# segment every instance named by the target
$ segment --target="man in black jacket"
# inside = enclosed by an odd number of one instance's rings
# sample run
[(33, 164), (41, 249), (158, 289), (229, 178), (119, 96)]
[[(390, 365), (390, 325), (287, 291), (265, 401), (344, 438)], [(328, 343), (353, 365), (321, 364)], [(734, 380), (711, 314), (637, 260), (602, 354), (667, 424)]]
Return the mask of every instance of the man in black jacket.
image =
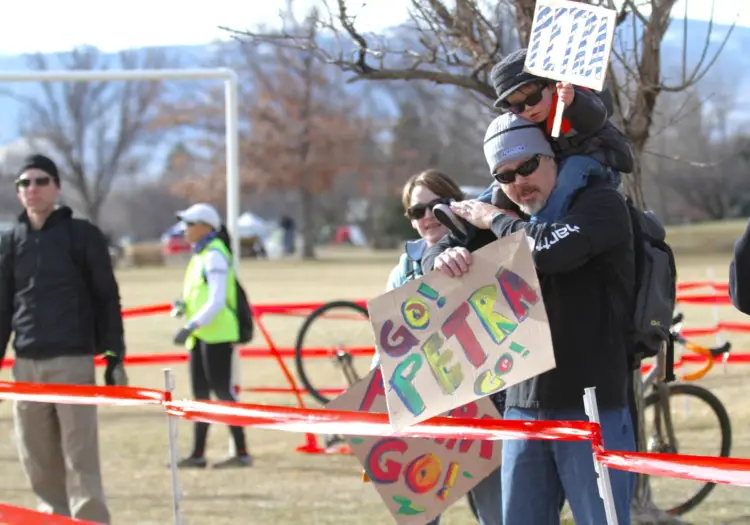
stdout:
[[(124, 345), (119, 291), (104, 236), (98, 228), (87, 221), (73, 219), (71, 208), (56, 205), (60, 192), (60, 179), (57, 167), (52, 160), (40, 154), (26, 158), (16, 181), (18, 196), (25, 210), (14, 228), (0, 239), (0, 364), (12, 332), (16, 357), (12, 375), (18, 382), (95, 385), (94, 355), (104, 351), (107, 361), (105, 381), (108, 385), (128, 383), (122, 365)], [(17, 401), (14, 408), (14, 421), (21, 463), (38, 501), (38, 510), (98, 523), (110, 523), (101, 476), (99, 460), (97, 409), (94, 405), (58, 404)]]
[(734, 249), (734, 255), (729, 267), (729, 293), (731, 301), (737, 310), (746, 314), (750, 315), (750, 222), (748, 222), (746, 229), (740, 237), (736, 241)]
[[(625, 200), (611, 184), (594, 181), (576, 193), (566, 212), (553, 223), (527, 222), (515, 214), (476, 200), (453, 203), (452, 210), (479, 230), (465, 247), (450, 235), (427, 251), (423, 259), (425, 270), (434, 269), (455, 277), (470, 271), (471, 252), (499, 238), (521, 230), (528, 236), (549, 320), (557, 368), (507, 389), (504, 418), (518, 420), (588, 420), (583, 407), (584, 388), (595, 387), (605, 446), (613, 450), (635, 451), (635, 440), (628, 404), (627, 389), (629, 372), (626, 343), (635, 283), (633, 236)], [(503, 525), (558, 523), (560, 498), (567, 498), (577, 525), (600, 525), (607, 522), (599, 493), (590, 442), (523, 440), (510, 440), (503, 443), (502, 483)], [(531, 218), (543, 208), (556, 182), (557, 168), (550, 145), (539, 128), (517, 116), (506, 114), (493, 121), (485, 139), (485, 153), (492, 173), (503, 192)], [(636, 478), (623, 471), (609, 470), (619, 523), (630, 523), (630, 504)]]

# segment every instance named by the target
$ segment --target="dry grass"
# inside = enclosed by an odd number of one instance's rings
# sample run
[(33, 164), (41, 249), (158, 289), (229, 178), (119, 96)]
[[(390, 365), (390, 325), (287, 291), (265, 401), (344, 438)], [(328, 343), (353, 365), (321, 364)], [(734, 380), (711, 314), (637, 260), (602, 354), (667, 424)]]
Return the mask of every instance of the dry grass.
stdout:
[[(179, 474), (185, 495), (183, 510), (190, 524), (338, 524), (364, 521), (350, 516), (355, 513), (370, 524), (393, 523), (372, 486), (360, 482), (360, 468), (356, 458), (348, 456), (308, 456), (293, 450), (304, 441), (302, 435), (275, 431), (249, 430), (248, 439), (257, 464), (253, 469), (238, 471), (184, 471)], [(105, 482), (116, 524), (162, 524), (171, 522), (170, 481), (167, 461), (167, 437), (165, 416), (159, 409), (125, 408), (102, 408), (100, 429)], [(240, 275), (254, 303), (369, 298), (382, 292), (387, 275), (396, 257), (395, 252), (374, 254), (342, 250), (327, 253), (324, 260), (305, 264), (298, 262), (244, 262)], [(731, 366), (725, 376), (719, 366), (701, 383), (716, 393), (727, 406), (734, 423), (733, 457), (750, 457), (750, 435), (746, 430), (750, 418), (745, 367)], [(150, 269), (123, 269), (118, 273), (125, 307), (169, 301), (180, 293), (182, 267), (169, 267)], [(0, 412), (0, 464), (0, 493), (4, 502), (33, 508), (34, 502), (18, 464), (12, 436), (11, 403), (1, 403)], [(163, 316), (129, 320), (126, 326), (129, 353), (154, 353), (175, 351), (170, 342), (177, 323)], [(691, 517), (694, 523), (707, 523), (714, 518), (733, 518), (750, 514), (750, 502), (741, 488), (719, 487)], [(242, 375), (244, 386), (285, 386), (282, 374), (271, 360), (243, 360)], [(726, 280), (727, 257), (680, 257), (681, 280), (705, 279), (707, 266), (715, 266), (717, 280)], [(278, 346), (292, 347), (301, 319), (270, 318), (266, 324)], [(129, 371), (132, 384), (161, 389), (164, 377), (159, 367), (132, 367)], [(217, 425), (211, 429), (209, 459), (221, 459), (227, 451), (228, 432)], [(463, 502), (446, 512), (445, 525), (468, 525), (474, 523)], [(691, 326), (712, 324), (711, 308), (685, 308)], [(276, 404), (292, 404), (290, 396), (243, 394), (243, 401)], [(176, 365), (178, 398), (191, 396), (186, 365)], [(193, 434), (190, 424), (181, 422), (179, 443), (182, 453), (188, 452)], [(732, 336), (736, 349), (750, 349), (750, 339)], [(721, 313), (723, 319), (742, 319), (741, 315), (725, 307)], [(325, 344), (328, 330), (315, 331), (317, 342)], [(705, 429), (699, 434), (680, 437), (695, 442)], [(364, 329), (353, 342), (370, 337)], [(669, 483), (662, 483), (662, 490), (670, 492)], [(690, 451), (701, 453), (700, 446)], [(0, 377), (7, 380), (7, 370)]]

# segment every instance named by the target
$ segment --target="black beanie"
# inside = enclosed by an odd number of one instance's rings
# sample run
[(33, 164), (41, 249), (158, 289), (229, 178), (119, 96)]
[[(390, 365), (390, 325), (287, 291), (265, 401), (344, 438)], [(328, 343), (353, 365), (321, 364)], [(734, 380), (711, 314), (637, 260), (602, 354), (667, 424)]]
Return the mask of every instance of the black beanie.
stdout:
[(490, 79), (498, 97), (494, 105), (496, 108), (500, 107), (500, 103), (519, 88), (527, 84), (540, 80), (540, 78), (524, 71), (524, 66), (526, 58), (526, 49), (522, 48), (511, 53), (505, 56), (502, 61), (496, 64), (492, 69), (490, 73)]
[(25, 171), (32, 169), (37, 169), (49, 174), (59, 187), (60, 183), (60, 179), (58, 169), (55, 163), (49, 158), (40, 154), (33, 154), (26, 157), (18, 173), (19, 178)]

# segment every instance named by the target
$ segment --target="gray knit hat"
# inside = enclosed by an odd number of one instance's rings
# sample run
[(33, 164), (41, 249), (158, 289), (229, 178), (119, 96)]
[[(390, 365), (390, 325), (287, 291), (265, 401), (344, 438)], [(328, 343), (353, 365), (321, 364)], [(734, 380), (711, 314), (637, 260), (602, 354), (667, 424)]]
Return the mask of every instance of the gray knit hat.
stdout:
[(554, 155), (550, 144), (539, 125), (512, 113), (505, 113), (492, 120), (486, 132), (484, 142), (484, 153), (492, 174), (499, 166), (530, 158), (538, 154), (553, 157)]

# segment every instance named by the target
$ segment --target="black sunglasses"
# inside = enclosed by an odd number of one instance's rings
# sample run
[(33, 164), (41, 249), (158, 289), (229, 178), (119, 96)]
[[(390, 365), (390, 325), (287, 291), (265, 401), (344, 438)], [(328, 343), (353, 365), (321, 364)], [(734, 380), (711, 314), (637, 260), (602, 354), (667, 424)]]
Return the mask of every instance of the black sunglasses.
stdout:
[(537, 90), (527, 95), (525, 99), (520, 102), (515, 104), (511, 104), (506, 100), (500, 101), (498, 105), (499, 109), (510, 112), (514, 114), (519, 114), (523, 112), (527, 106), (530, 108), (540, 103), (543, 97), (543, 91), (547, 84), (537, 84)]
[(512, 184), (515, 180), (517, 175), (523, 177), (527, 177), (536, 171), (540, 165), (541, 155), (536, 155), (521, 164), (513, 170), (505, 170), (492, 174), (496, 181), (502, 184)]
[(45, 187), (49, 185), (52, 179), (48, 176), (43, 177), (39, 177), (32, 179), (27, 178), (21, 179), (17, 179), (15, 182), (16, 186), (20, 188), (28, 188), (33, 185), (41, 187)]
[(409, 219), (414, 220), (418, 220), (424, 217), (428, 209), (432, 209), (435, 205), (440, 204), (444, 204), (448, 205), (453, 199), (449, 197), (444, 197), (433, 200), (427, 203), (423, 203), (417, 204), (412, 206), (407, 209), (405, 214)]

